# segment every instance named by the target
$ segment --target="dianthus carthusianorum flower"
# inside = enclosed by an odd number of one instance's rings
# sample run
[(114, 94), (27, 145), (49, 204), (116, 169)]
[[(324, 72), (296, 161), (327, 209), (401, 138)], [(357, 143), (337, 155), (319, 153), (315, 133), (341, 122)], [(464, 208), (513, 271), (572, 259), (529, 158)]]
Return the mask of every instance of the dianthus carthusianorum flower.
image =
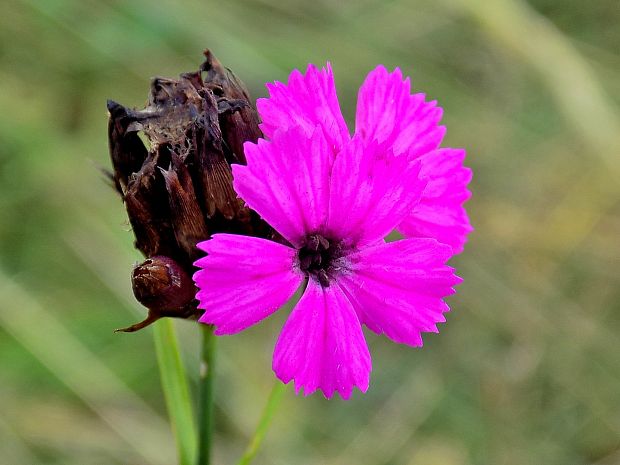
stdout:
[[(450, 206), (462, 203), (469, 174), (460, 167), (463, 155), (450, 149), (436, 150), (444, 130), (437, 127), (437, 110), (418, 96), (410, 96), (408, 81), (403, 82), (398, 72), (389, 76), (382, 66), (370, 74), (360, 93), (356, 134), (350, 138), (339, 110), (330, 71), (310, 69), (305, 77), (293, 72), (288, 87), (278, 84), (270, 88), (272, 99), (258, 104), (268, 140), (244, 144), (247, 166), (233, 165), (234, 188), (240, 197), (283, 237), (281, 242), (239, 235), (218, 234), (197, 246), (208, 254), (195, 263), (201, 270), (194, 274), (200, 308), (206, 311), (199, 321), (215, 325), (217, 335), (237, 333), (267, 317), (284, 305), (305, 281), (307, 286), (284, 326), (274, 349), (273, 370), (285, 384), (291, 381), (307, 395), (319, 389), (329, 398), (336, 392), (348, 399), (354, 387), (367, 391), (372, 363), (361, 325), (398, 343), (422, 346), (421, 332), (437, 332), (437, 323), (445, 321), (444, 312), (450, 310), (442, 298), (453, 293), (453, 288), (460, 280), (445, 262), (462, 246), (465, 226), (448, 221)], [(415, 236), (386, 244), (384, 238), (396, 227)]]

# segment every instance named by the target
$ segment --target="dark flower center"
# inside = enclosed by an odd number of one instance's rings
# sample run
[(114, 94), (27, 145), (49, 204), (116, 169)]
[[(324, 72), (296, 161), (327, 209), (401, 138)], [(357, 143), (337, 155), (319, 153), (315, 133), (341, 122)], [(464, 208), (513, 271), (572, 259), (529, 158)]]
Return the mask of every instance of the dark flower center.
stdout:
[(318, 280), (323, 287), (329, 286), (330, 278), (330, 273), (333, 269), (335, 260), (342, 256), (341, 248), (338, 242), (326, 238), (319, 234), (311, 234), (306, 237), (304, 245), (298, 250), (299, 267), (304, 272)]

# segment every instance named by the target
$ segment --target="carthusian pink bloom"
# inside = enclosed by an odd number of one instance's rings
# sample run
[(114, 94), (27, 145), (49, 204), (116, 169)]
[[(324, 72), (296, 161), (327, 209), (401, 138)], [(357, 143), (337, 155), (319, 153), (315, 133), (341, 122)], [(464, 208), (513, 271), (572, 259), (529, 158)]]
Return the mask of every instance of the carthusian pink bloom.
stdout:
[[(455, 253), (461, 253), (467, 235), (472, 229), (463, 204), (470, 196), (467, 185), (471, 179), (471, 171), (463, 166), (465, 150), (439, 147), (445, 134), (445, 127), (439, 125), (442, 115), (442, 110), (435, 101), (425, 102), (425, 95), (421, 93), (411, 95), (409, 78), (404, 79), (399, 68), (390, 73), (383, 66), (379, 66), (368, 75), (359, 91), (355, 123), (355, 135), (366, 144), (375, 144), (377, 151), (420, 161), (422, 175), (429, 182), (420, 199), (396, 227), (405, 237), (431, 237), (452, 247)], [(296, 70), (290, 75), (288, 85), (278, 82), (266, 85), (271, 97), (257, 100), (257, 107), (263, 122), (260, 128), (269, 139), (277, 129), (299, 126), (309, 135), (317, 124), (322, 127), (331, 148), (337, 153), (341, 151), (351, 138), (339, 106), (331, 68), (328, 63), (327, 68), (319, 69), (310, 64), (305, 75)]]
[[(201, 269), (194, 274), (200, 308), (205, 310), (200, 322), (215, 325), (217, 335), (237, 333), (271, 315), (287, 302), (305, 280), (307, 286), (284, 326), (275, 347), (272, 369), (285, 384), (293, 380), (297, 390), (307, 395), (319, 389), (329, 398), (336, 392), (348, 399), (354, 387), (367, 391), (372, 361), (362, 330), (362, 324), (396, 342), (416, 346), (422, 346), (421, 332), (437, 332), (437, 323), (445, 321), (444, 312), (450, 310), (443, 300), (461, 280), (445, 262), (453, 255), (453, 248), (434, 239), (417, 237), (386, 243), (383, 239), (397, 226), (403, 224), (422, 202), (433, 176), (423, 176), (424, 165), (413, 156), (399, 155), (393, 151), (401, 144), (388, 134), (385, 123), (349, 138), (334, 97), (325, 87), (332, 82), (328, 73), (313, 72), (308, 86), (291, 86), (290, 94), (296, 97), (281, 108), (282, 124), (271, 118), (274, 127), (265, 128), (270, 140), (244, 144), (247, 166), (233, 165), (234, 188), (241, 198), (282, 236), (282, 243), (259, 238), (219, 233), (197, 246), (208, 254), (194, 263)], [(294, 126), (283, 122), (296, 112), (301, 115)], [(371, 130), (383, 135), (377, 139), (370, 136)], [(276, 106), (272, 101), (270, 114), (274, 115)], [(409, 150), (414, 150), (416, 143), (412, 138)], [(316, 114), (304, 119), (314, 107)], [(368, 111), (363, 118), (372, 120)]]

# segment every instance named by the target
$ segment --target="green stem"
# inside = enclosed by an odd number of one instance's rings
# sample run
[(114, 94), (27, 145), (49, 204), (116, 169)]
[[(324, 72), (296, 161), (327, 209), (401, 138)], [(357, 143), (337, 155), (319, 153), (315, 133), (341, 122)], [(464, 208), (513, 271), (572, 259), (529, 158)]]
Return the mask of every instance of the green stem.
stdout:
[(215, 355), (216, 337), (213, 333), (214, 329), (211, 325), (200, 324), (203, 338), (202, 346), (199, 385), (199, 421), (198, 454), (197, 465), (209, 465), (211, 461), (211, 457), (213, 433), (214, 390), (215, 368)]
[(243, 455), (237, 465), (248, 465), (253, 459), (257, 453), (264, 438), (285, 391), (287, 386), (276, 380), (276, 384), (273, 387), (256, 429), (250, 442)]
[(162, 386), (176, 444), (179, 465), (193, 465), (196, 452), (196, 433), (188, 384), (184, 367), (180, 354), (179, 346), (173, 320), (166, 318), (158, 321), (154, 324), (154, 338)]

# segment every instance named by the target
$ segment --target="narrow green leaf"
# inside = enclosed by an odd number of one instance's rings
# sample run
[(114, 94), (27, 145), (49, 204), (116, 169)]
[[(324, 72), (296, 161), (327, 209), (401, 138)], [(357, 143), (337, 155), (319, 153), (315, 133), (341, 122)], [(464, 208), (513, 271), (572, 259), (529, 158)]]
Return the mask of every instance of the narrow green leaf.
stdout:
[(267, 401), (256, 429), (243, 455), (237, 465), (246, 465), (250, 464), (256, 455), (261, 445), (279, 405), (287, 386), (279, 381), (276, 381)]
[(200, 324), (203, 341), (201, 356), (201, 361), (199, 383), (199, 437), (197, 465), (211, 465), (212, 450), (214, 426), (214, 394), (215, 366), (215, 359), (216, 339), (213, 326)]
[(179, 465), (193, 465), (196, 454), (196, 430), (192, 412), (192, 405), (184, 366), (180, 354), (179, 346), (173, 320), (166, 318), (157, 322), (153, 325), (154, 331), (154, 337), (163, 390), (176, 444), (179, 461)]

